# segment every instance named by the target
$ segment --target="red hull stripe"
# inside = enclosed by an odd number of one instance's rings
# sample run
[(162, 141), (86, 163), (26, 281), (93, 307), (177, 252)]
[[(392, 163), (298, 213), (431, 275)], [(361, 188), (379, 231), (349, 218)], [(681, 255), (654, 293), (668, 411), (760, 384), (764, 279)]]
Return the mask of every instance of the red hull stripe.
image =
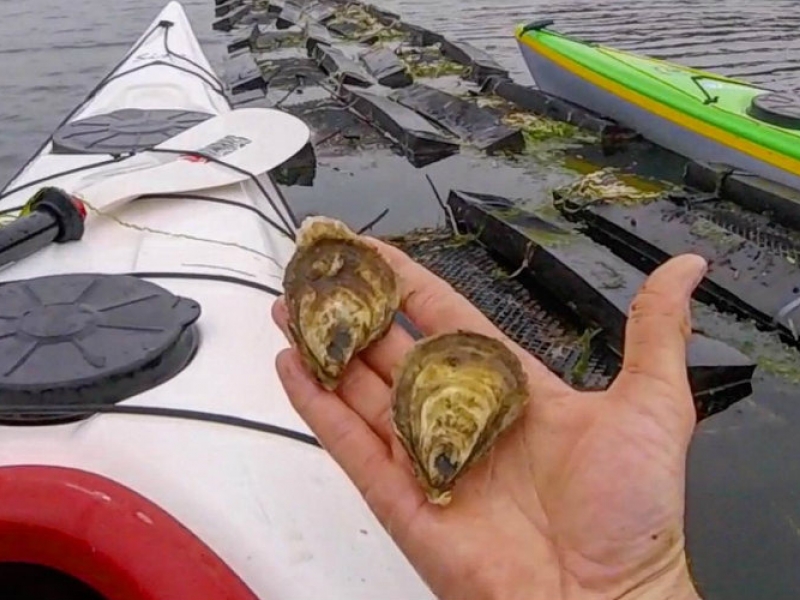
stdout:
[(259, 600), (234, 572), (205, 544), (166, 512), (132, 490), (101, 476), (73, 469), (38, 466), (0, 467), (0, 561), (31, 563), (60, 570), (85, 583), (110, 600)]

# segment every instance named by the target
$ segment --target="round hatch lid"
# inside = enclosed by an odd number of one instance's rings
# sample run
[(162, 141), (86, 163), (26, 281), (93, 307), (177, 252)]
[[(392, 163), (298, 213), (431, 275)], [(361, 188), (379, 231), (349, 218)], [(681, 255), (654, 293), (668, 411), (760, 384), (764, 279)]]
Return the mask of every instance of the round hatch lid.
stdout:
[[(14, 281), (0, 285), (0, 423), (37, 424), (69, 421), (87, 415), (69, 414), (70, 405), (113, 404), (157, 386), (178, 374), (190, 361), (198, 347), (198, 336), (193, 325), (200, 315), (200, 305), (193, 300), (176, 296), (157, 285), (132, 276), (96, 274), (69, 274)], [(47, 412), (36, 413), (36, 406), (47, 406)], [(64, 407), (65, 411), (51, 412), (52, 407)]]
[(793, 95), (782, 93), (767, 93), (754, 98), (748, 111), (749, 115), (770, 124), (789, 129), (800, 129), (800, 98)]
[(201, 112), (161, 109), (123, 109), (109, 113), (97, 115), (65, 124), (54, 133), (53, 140), (53, 152), (57, 154), (121, 154), (151, 148), (208, 119), (214, 115)]

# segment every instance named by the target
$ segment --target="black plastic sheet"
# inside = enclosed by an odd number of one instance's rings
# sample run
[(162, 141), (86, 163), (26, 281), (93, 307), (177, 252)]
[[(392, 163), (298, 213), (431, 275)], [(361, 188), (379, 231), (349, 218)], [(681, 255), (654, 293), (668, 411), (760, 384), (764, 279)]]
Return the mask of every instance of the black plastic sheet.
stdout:
[(438, 123), (471, 144), (484, 151), (493, 152), (502, 150), (519, 151), (524, 147), (524, 139), (521, 130), (504, 125), (497, 114), (458, 97), (422, 84), (415, 83), (409, 86), (392, 92), (391, 97), (401, 104)]
[(720, 215), (714, 215), (707, 206), (700, 205), (696, 209), (666, 200), (660, 200), (636, 206), (620, 206), (610, 203), (582, 207), (571, 215), (588, 224), (593, 235), (630, 261), (649, 270), (673, 256), (688, 252), (700, 254), (709, 261), (709, 269), (696, 294), (697, 298), (756, 320), (763, 326), (780, 332), (790, 339), (796, 339), (800, 331), (800, 273), (796, 260), (759, 243), (756, 236), (752, 240), (720, 224)]
[[(477, 232), (483, 243), (512, 264), (523, 264), (527, 273), (555, 298), (571, 308), (577, 318), (587, 325), (602, 328), (604, 339), (616, 354), (622, 354), (625, 325), (630, 304), (646, 278), (646, 274), (585, 237), (562, 228), (533, 214), (522, 211), (510, 200), (491, 195), (452, 191), (448, 200), (457, 221), (469, 230)], [(720, 388), (749, 383), (756, 364), (741, 352), (722, 342), (699, 334), (692, 334), (687, 353), (688, 373), (693, 392), (701, 404), (703, 394)], [(721, 395), (711, 394), (699, 411), (705, 417), (730, 406), (731, 398), (722, 403)]]
[(335, 47), (319, 44), (314, 48), (313, 53), (315, 59), (322, 70), (327, 74), (337, 80), (341, 84), (368, 87), (377, 83), (361, 64), (352, 59), (342, 51)]
[(409, 85), (414, 81), (405, 65), (398, 57), (395, 53), (387, 48), (376, 47), (361, 54), (360, 58), (369, 74), (376, 79), (379, 84), (392, 88), (397, 88)]
[(407, 159), (416, 166), (423, 166), (452, 155), (460, 150), (457, 142), (417, 113), (395, 102), (387, 97), (371, 93), (365, 90), (345, 86), (342, 91), (344, 101), (351, 105), (353, 110), (377, 129), (395, 141), (401, 148)]

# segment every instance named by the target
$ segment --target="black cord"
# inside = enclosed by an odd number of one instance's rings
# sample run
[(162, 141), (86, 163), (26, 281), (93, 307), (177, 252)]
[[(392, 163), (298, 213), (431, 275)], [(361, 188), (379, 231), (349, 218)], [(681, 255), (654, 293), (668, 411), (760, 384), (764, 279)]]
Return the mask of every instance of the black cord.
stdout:
[[(175, 69), (198, 78), (206, 84), (216, 93), (224, 97), (228, 101), (227, 95), (225, 93), (224, 89), (218, 81), (210, 81), (203, 76), (185, 67), (173, 64), (160, 60), (156, 60), (113, 75), (104, 83), (108, 84), (117, 79), (145, 69), (157, 66), (164, 66)], [(174, 55), (178, 58), (186, 58), (179, 55)], [(202, 66), (196, 64), (197, 68), (202, 69)]]
[(0, 215), (4, 215), (23, 210), (25, 207), (25, 205), (20, 205), (16, 206), (0, 210)]
[(694, 84), (698, 87), (705, 97), (704, 102), (705, 105), (716, 103), (719, 98), (712, 96), (700, 81), (705, 76), (695, 75), (691, 77)]
[(0, 415), (19, 416), (36, 416), (44, 414), (55, 416), (61, 415), (70, 416), (76, 413), (109, 414), (119, 414), (164, 417), (215, 423), (276, 435), (318, 447), (322, 447), (315, 437), (299, 432), (278, 426), (233, 416), (202, 411), (164, 407), (155, 407), (128, 405), (100, 405), (88, 403), (82, 404), (57, 406), (32, 404), (0, 406)]
[[(256, 208), (248, 206), (264, 220), (278, 231), (292, 240), (297, 239), (294, 230), (297, 226), (292, 212), (285, 197), (275, 185), (283, 209), (290, 215), (292, 221), (291, 225), (256, 175), (251, 172), (223, 160), (195, 150), (150, 148), (145, 150), (118, 156), (112, 159), (55, 173), (16, 187), (0, 194), (0, 200), (19, 191), (65, 175), (72, 174), (97, 167), (115, 163), (143, 152), (196, 156), (226, 167), (246, 176), (255, 183), (259, 191), (267, 200), (285, 226), (285, 228), (277, 223), (264, 213)], [(241, 206), (246, 206), (242, 203), (224, 199), (205, 196), (193, 196), (189, 194), (149, 194), (139, 198), (177, 197), (218, 202)], [(17, 208), (9, 208), (4, 212), (13, 212)]]
[[(65, 123), (94, 97), (102, 88), (115, 79), (147, 67), (157, 65), (169, 66), (198, 77), (218, 93), (224, 97), (229, 107), (233, 107), (217, 77), (204, 67), (187, 57), (172, 50), (169, 45), (169, 32), (174, 23), (165, 20), (160, 22), (144, 35), (139, 42), (130, 49), (114, 68), (90, 93), (84, 101), (63, 120), (57, 129)], [(225, 166), (248, 177), (253, 182), (275, 211), (283, 225), (279, 225), (261, 211), (257, 211), (260, 217), (277, 230), (291, 239), (296, 240), (294, 230), (298, 225), (285, 197), (276, 185), (275, 188), (280, 199), (283, 210), (279, 209), (256, 175), (220, 159), (194, 151), (186, 151), (150, 148), (145, 151), (173, 154), (186, 154), (200, 156), (211, 162)], [(185, 68), (160, 61), (156, 61), (117, 74), (118, 69), (137, 52), (146, 41), (159, 29), (163, 29), (164, 52), (168, 55), (187, 62), (215, 80), (211, 83), (201, 75)], [(10, 195), (61, 176), (73, 174), (118, 162), (138, 153), (133, 152), (114, 156), (110, 159), (56, 173), (3, 191), (0, 195), (0, 200)], [(11, 182), (30, 164), (52, 138), (52, 135), (47, 140), (26, 164), (12, 177)], [(288, 220), (284, 214), (284, 209), (289, 218)]]
[(201, 71), (219, 84), (220, 93), (227, 99), (227, 95), (224, 94), (223, 85), (222, 81), (212, 72), (188, 57), (172, 50), (169, 46), (169, 37), (170, 27), (174, 24), (171, 22), (164, 22), (169, 24), (165, 25), (164, 44), (165, 51), (168, 55), (185, 61)]
[(5, 198), (20, 191), (65, 175), (69, 175), (86, 171), (102, 166), (116, 163), (128, 158), (132, 157), (135, 153), (125, 154), (116, 155), (111, 159), (106, 160), (54, 173), (54, 174), (39, 178), (7, 190), (0, 193), (0, 200)]
[[(198, 78), (211, 88), (213, 91), (224, 98), (229, 107), (232, 106), (228, 97), (225, 92), (224, 85), (217, 76), (209, 71), (204, 67), (191, 59), (170, 49), (168, 40), (170, 29), (175, 23), (168, 21), (162, 21), (158, 25), (164, 29), (163, 43), (165, 55), (188, 62), (192, 66), (201, 71), (207, 78), (185, 67), (176, 65), (160, 60), (153, 61), (143, 65), (118, 73), (113, 72), (103, 81), (103, 86), (107, 85), (117, 79), (132, 73), (148, 68), (156, 66), (164, 66), (175, 69)], [(133, 54), (129, 53), (126, 58), (126, 60)], [(94, 95), (100, 90), (95, 90)]]
[(191, 272), (185, 272), (154, 271), (150, 272), (131, 272), (126, 275), (146, 279), (171, 279), (204, 280), (222, 282), (244, 286), (264, 292), (272, 296), (278, 297), (282, 295), (282, 292), (267, 285), (245, 279), (232, 276)]
[[(270, 219), (268, 220), (272, 226), (292, 240), (296, 239), (292, 226), (286, 219), (283, 213), (276, 205), (256, 175), (244, 169), (218, 158), (196, 150), (174, 149), (152, 148), (146, 151), (157, 153), (184, 155), (196, 156), (226, 167), (241, 174), (245, 175), (254, 182), (258, 189), (267, 200), (287, 229), (285, 229)], [(283, 209), (290, 213), (290, 208), (282, 196)]]
[(187, 193), (172, 193), (170, 194), (148, 194), (137, 197), (131, 202), (137, 202), (155, 199), (181, 199), (214, 203), (233, 206), (246, 210), (255, 214), (262, 220), (271, 225), (273, 223), (269, 216), (257, 207), (243, 202), (219, 197)]
[(357, 235), (362, 235), (370, 230), (389, 214), (389, 208), (386, 208), (375, 218), (357, 230)]

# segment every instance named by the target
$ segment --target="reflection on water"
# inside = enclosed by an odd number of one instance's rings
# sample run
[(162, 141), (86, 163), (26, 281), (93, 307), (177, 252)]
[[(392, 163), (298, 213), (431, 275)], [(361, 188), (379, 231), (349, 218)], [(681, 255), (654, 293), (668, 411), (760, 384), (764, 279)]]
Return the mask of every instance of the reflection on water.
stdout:
[[(754, 397), (703, 424), (695, 437), (689, 463), (688, 537), (695, 574), (707, 598), (787, 600), (797, 598), (800, 587), (800, 437), (800, 403), (793, 401), (796, 391), (758, 376)], [(783, 89), (800, 89), (800, 13), (797, 0), (578, 0), (557, 2), (537, 0), (373, 0), (413, 22), (471, 42), (491, 52), (522, 81), (531, 82), (510, 33), (517, 23), (548, 17), (555, 19), (559, 29), (592, 40)], [(89, 0), (67, 3), (54, 0), (0, 1), (0, 124), (0, 186), (20, 167), (63, 117), (116, 62), (162, 6), (165, 0)], [(406, 178), (399, 164), (394, 183), (373, 179), (381, 173), (343, 158), (329, 159), (353, 178), (370, 178), (370, 188), (392, 192), (362, 209), (364, 221), (372, 218), (389, 205), (399, 205), (410, 192), (422, 198), (432, 193), (423, 178)], [(213, 63), (219, 66), (226, 37), (211, 30), (214, 0), (185, 0), (184, 4)], [(458, 177), (466, 187), (479, 184), (467, 158), (432, 167), (433, 180)], [(558, 172), (498, 172), (495, 192), (518, 185), (513, 177), (547, 180)], [(314, 189), (299, 189), (295, 197), (299, 210), (318, 199)], [(328, 193), (336, 193), (334, 182), (328, 185)]]

